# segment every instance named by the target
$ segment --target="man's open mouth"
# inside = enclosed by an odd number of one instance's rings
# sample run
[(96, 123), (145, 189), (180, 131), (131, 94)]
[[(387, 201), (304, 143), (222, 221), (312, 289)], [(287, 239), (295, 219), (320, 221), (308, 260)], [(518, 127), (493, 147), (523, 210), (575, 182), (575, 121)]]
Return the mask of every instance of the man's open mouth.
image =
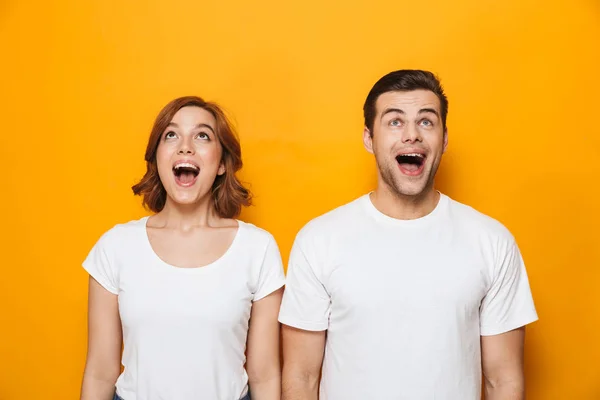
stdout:
[(404, 153), (396, 156), (396, 160), (402, 172), (407, 175), (417, 175), (421, 173), (425, 164), (426, 157), (425, 154), (419, 153)]

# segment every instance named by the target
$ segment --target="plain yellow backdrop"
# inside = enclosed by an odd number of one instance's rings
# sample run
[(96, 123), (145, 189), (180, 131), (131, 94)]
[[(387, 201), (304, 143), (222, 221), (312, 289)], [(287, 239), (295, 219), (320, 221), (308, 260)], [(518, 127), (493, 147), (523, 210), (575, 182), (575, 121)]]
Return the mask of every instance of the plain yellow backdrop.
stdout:
[(375, 181), (374, 160), (362, 149), (362, 103), (372, 84), (382, 75), (397, 68), (427, 68), (440, 75), (449, 97), (449, 147), (437, 181), (444, 192), (500, 220), (514, 233), (524, 255), (540, 320), (529, 328), (525, 352), (529, 400), (600, 400), (600, 215), (598, 198), (600, 179), (600, 6), (597, 0), (545, 1), (522, 0), (398, 1), (304, 1), (300, 2), (196, 1), (4, 1), (0, 3), (0, 76), (2, 212), (0, 296), (0, 400), (73, 399), (78, 396), (85, 355), (87, 277), (80, 265), (97, 238), (113, 225), (146, 215), (130, 188), (144, 173), (143, 155), (152, 120), (163, 105), (176, 96), (194, 94), (222, 103), (234, 118), (240, 133), (245, 164), (241, 175), (255, 193), (255, 205), (241, 217), (274, 233), (286, 262), (295, 233), (308, 220), (373, 188)]

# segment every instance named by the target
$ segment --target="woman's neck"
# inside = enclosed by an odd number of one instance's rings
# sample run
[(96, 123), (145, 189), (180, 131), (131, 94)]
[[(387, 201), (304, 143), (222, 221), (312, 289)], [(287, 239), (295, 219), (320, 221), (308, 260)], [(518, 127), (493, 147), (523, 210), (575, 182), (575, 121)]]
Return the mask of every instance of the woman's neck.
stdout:
[(223, 220), (216, 211), (212, 199), (210, 196), (203, 200), (192, 204), (180, 204), (176, 203), (169, 198), (167, 198), (164, 208), (152, 218), (152, 225), (158, 227), (180, 229), (185, 231), (200, 227), (213, 227), (221, 225)]

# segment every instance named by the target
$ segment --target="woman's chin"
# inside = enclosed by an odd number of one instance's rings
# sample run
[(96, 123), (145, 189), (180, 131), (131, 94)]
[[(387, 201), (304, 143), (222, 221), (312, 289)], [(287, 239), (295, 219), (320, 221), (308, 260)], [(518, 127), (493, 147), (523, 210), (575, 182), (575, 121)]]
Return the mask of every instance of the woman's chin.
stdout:
[(209, 200), (211, 196), (207, 193), (203, 195), (200, 193), (194, 193), (177, 191), (174, 193), (169, 193), (168, 197), (173, 206), (188, 206), (199, 205)]

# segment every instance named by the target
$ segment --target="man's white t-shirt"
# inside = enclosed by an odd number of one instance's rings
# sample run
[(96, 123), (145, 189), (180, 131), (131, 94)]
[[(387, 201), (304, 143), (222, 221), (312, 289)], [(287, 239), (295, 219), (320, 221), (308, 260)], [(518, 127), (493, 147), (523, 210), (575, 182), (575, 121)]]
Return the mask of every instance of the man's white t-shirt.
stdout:
[(297, 235), (290, 257), (285, 291), (279, 317), (283, 324), (309, 331), (328, 330), (320, 389), (320, 400), (356, 399), (457, 400), (481, 399), (481, 365), (480, 336), (500, 334), (535, 321), (537, 317), (523, 261), (514, 238), (505, 227), (495, 220), (441, 194), (437, 206), (429, 215), (413, 220), (397, 220), (379, 212), (366, 195), (312, 220)]
[(246, 342), (252, 303), (270, 294), (284, 285), (284, 272), (278, 247), (271, 234), (251, 224), (238, 221), (239, 227), (232, 244), (223, 256), (211, 264), (197, 268), (179, 268), (162, 261), (151, 247), (146, 230), (147, 216), (139, 220), (117, 225), (104, 234), (95, 245), (82, 265), (107, 291), (118, 295), (119, 310), (123, 329), (124, 350), (122, 358), (124, 369), (116, 384), (117, 393), (126, 400), (192, 400), (205, 399), (234, 400), (243, 397), (247, 391), (248, 378), (244, 367)]

